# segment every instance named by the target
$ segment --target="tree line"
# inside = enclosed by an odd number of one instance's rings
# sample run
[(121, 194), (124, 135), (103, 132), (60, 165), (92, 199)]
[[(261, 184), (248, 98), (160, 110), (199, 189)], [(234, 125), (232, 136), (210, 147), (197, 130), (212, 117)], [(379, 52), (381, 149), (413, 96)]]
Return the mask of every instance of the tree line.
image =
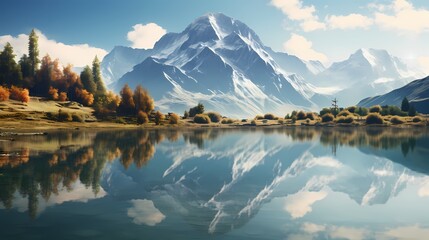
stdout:
[(102, 79), (100, 61), (96, 55), (91, 66), (86, 65), (79, 75), (73, 71), (73, 66), (69, 64), (65, 66), (61, 65), (59, 59), (52, 59), (48, 54), (40, 59), (39, 52), (38, 37), (34, 29), (30, 33), (28, 40), (28, 54), (23, 54), (18, 62), (14, 61), (16, 56), (10, 43), (6, 43), (3, 50), (0, 53), (0, 101), (4, 101), (10, 99), (26, 102), (30, 100), (30, 96), (35, 96), (57, 101), (75, 101), (85, 106), (92, 106), (97, 116), (105, 117), (111, 115), (136, 116), (146, 114), (146, 119), (154, 109), (154, 102), (148, 91), (139, 85), (135, 88), (134, 92), (130, 89), (128, 85), (125, 85), (119, 96), (112, 92), (107, 90)]

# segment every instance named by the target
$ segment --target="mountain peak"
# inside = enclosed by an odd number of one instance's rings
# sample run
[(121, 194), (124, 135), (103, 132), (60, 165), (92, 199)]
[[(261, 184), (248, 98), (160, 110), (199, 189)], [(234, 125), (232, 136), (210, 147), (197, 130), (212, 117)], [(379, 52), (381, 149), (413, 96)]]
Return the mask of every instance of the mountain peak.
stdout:
[(187, 33), (189, 35), (199, 35), (206, 40), (220, 40), (234, 33), (244, 36), (249, 36), (250, 34), (252, 38), (260, 42), (259, 38), (256, 33), (252, 30), (245, 24), (226, 15), (222, 13), (208, 13), (196, 19), (187, 27), (183, 33)]

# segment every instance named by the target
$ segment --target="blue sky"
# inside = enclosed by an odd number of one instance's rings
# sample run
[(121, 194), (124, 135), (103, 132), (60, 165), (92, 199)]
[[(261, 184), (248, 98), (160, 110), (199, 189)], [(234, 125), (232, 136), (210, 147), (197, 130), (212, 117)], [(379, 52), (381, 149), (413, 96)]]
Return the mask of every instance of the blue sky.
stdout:
[[(103, 56), (116, 45), (139, 46), (145, 41), (154, 41), (165, 32), (180, 32), (197, 17), (209, 12), (221, 12), (245, 23), (257, 33), (265, 44), (278, 51), (285, 51), (306, 59), (318, 59), (328, 65), (334, 61), (343, 60), (359, 48), (382, 48), (412, 64), (429, 67), (429, 2), (425, 0), (257, 0), (139, 0), (124, 1), (92, 0), (57, 1), (51, 0), (26, 1), (21, 0), (1, 0), (0, 7), (5, 10), (0, 15), (0, 48), (7, 41), (11, 42), (18, 55), (25, 52), (25, 36), (34, 28), (38, 29), (43, 39), (48, 43), (40, 50), (48, 52), (63, 61), (68, 61), (77, 66), (82, 65), (95, 54)], [(139, 29), (144, 32), (135, 32), (133, 42), (127, 40), (127, 34), (133, 31), (136, 24), (141, 24)], [(149, 29), (153, 36), (148, 36), (144, 29), (150, 23), (159, 27), (160, 31)], [(85, 52), (89, 57), (83, 57)]]

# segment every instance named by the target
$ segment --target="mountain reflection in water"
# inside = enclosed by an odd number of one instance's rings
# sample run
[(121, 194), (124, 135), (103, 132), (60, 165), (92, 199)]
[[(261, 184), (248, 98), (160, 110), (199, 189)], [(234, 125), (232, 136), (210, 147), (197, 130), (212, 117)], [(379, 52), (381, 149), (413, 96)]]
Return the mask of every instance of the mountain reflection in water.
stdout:
[[(0, 224), (12, 231), (0, 233), (1, 239), (9, 239), (15, 234), (50, 237), (42, 227), (73, 223), (73, 227), (60, 233), (60, 236), (80, 236), (88, 234), (93, 238), (133, 238), (127, 231), (140, 231), (144, 236), (204, 238), (210, 235), (225, 239), (247, 238), (287, 238), (304, 239), (309, 236), (315, 239), (348, 238), (346, 232), (367, 239), (379, 238), (398, 239), (405, 232), (426, 233), (429, 229), (424, 213), (429, 213), (429, 208), (423, 206), (429, 201), (429, 162), (427, 158), (429, 151), (429, 132), (425, 129), (363, 128), (266, 128), (262, 129), (227, 129), (97, 131), (53, 132), (44, 136), (19, 136), (13, 141), (0, 141)], [(408, 213), (397, 209), (402, 204), (407, 207)], [(23, 228), (22, 223), (30, 224), (33, 228)], [(88, 230), (80, 229), (83, 222)], [(414, 202), (416, 206), (408, 206), (408, 202)]]

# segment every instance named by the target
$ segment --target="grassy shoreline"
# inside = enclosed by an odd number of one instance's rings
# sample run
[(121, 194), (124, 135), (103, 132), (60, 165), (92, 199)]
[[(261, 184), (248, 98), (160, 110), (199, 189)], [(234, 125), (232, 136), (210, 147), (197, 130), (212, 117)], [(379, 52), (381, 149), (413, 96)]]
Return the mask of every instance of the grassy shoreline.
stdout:
[[(316, 120), (299, 120), (293, 121), (290, 119), (247, 119), (231, 121), (230, 123), (216, 123), (202, 124), (194, 123), (191, 118), (181, 119), (178, 124), (169, 124), (167, 120), (156, 126), (153, 122), (142, 125), (138, 125), (130, 122), (125, 123), (121, 123), (113, 121), (99, 121), (93, 114), (93, 109), (89, 107), (85, 107), (75, 102), (61, 102), (40, 100), (40, 98), (32, 97), (30, 103), (23, 103), (11, 100), (0, 102), (0, 133), (9, 132), (35, 132), (61, 130), (94, 129), (96, 130), (117, 129), (177, 129), (208, 128), (220, 128), (224, 129), (239, 128), (292, 128), (301, 127), (344, 128), (367, 127), (392, 127), (396, 128), (427, 127), (429, 120), (429, 116), (422, 116), (422, 121), (418, 123), (414, 123), (411, 118), (404, 118), (403, 124), (395, 124), (385, 121), (385, 124), (366, 125), (364, 118), (357, 118), (351, 123), (336, 123), (334, 122), (322, 123)], [(47, 118), (47, 114), (58, 114), (59, 110), (83, 116), (84, 122), (74, 121), (57, 121)]]

